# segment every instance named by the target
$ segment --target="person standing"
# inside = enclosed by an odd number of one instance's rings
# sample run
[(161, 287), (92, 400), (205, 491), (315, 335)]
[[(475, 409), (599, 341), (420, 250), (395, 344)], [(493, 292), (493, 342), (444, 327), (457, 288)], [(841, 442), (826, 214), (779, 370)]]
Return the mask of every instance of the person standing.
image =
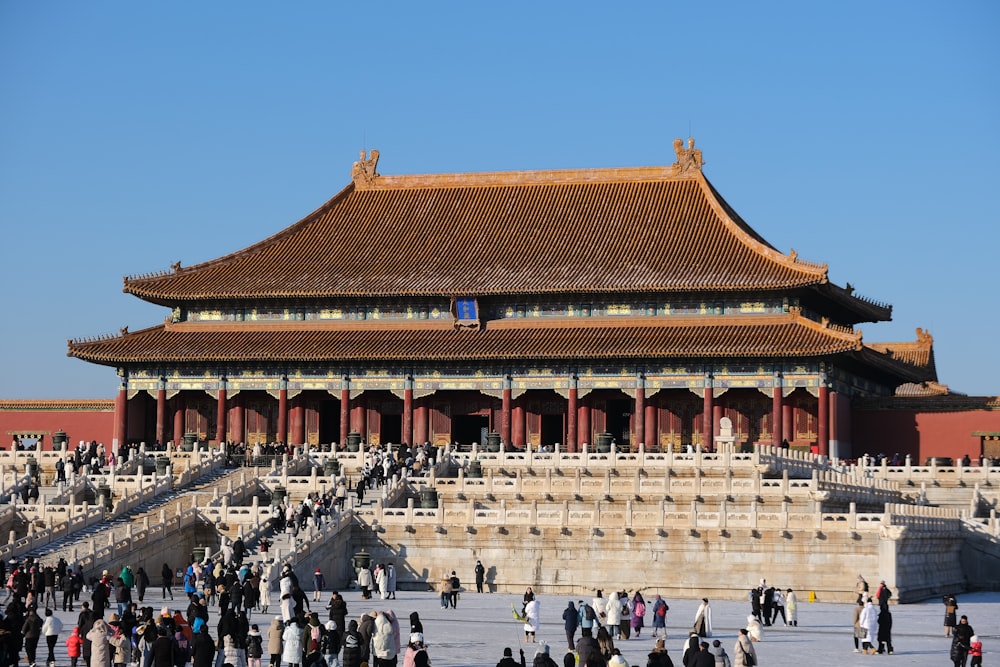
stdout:
[(269, 656), (269, 667), (279, 667), (282, 650), (282, 635), (284, 626), (281, 616), (275, 616), (268, 628), (268, 643), (267, 647)]
[(969, 656), (971, 657), (970, 667), (981, 667), (982, 663), (982, 643), (976, 635), (972, 635), (970, 642)]
[(512, 656), (512, 649), (508, 647), (504, 649), (503, 658), (498, 662), (496, 667), (525, 667), (525, 658), (523, 649), (520, 649), (520, 662), (515, 661)]
[(477, 593), (483, 593), (485, 574), (485, 568), (479, 559), (477, 560), (475, 568), (475, 578)]
[(365, 565), (359, 570), (357, 582), (361, 592), (362, 599), (366, 600), (371, 599), (371, 594), (370, 590), (373, 582), (372, 578), (372, 574), (369, 568)]
[(954, 595), (948, 594), (943, 597), (943, 602), (945, 606), (944, 627), (945, 635), (946, 637), (950, 636), (952, 628), (957, 624), (957, 613), (958, 605), (957, 600)]
[[(107, 623), (101, 618), (97, 618), (88, 632), (86, 636), (91, 645), (91, 654), (89, 667), (111, 667), (112, 663), (112, 658), (108, 634), (109, 629)], [(173, 667), (171, 662), (162, 667)], [(158, 663), (155, 667), (161, 667)]]
[(698, 634), (698, 636), (703, 638), (712, 636), (712, 613), (708, 598), (703, 598), (701, 603), (697, 610), (693, 627)]
[(785, 596), (785, 600), (787, 613), (787, 624), (794, 627), (797, 627), (797, 597), (793, 589), (788, 588)]
[(54, 615), (52, 609), (46, 608), (44, 621), (42, 625), (42, 633), (45, 637), (48, 651), (47, 654), (47, 666), (54, 667), (55, 663), (55, 657), (54, 652), (59, 633), (62, 631), (62, 624), (58, 617)]
[(534, 598), (525, 605), (524, 615), (526, 619), (523, 626), (525, 635), (525, 641), (534, 643), (539, 625), (540, 605), (539, 601)]
[(449, 601), (452, 609), (457, 609), (457, 602), (459, 598), (459, 593), (461, 589), (460, 581), (456, 574), (457, 573), (453, 570), (450, 577), (450, 590)]
[(396, 599), (397, 579), (397, 574), (396, 569), (393, 563), (388, 563), (386, 566), (386, 592), (385, 599)]
[(884, 580), (882, 580), (877, 591), (877, 599), (880, 610), (883, 610), (888, 608), (890, 598), (892, 597), (892, 592), (886, 584)]
[(972, 637), (975, 633), (971, 625), (968, 624), (967, 616), (963, 615), (959, 618), (959, 623), (953, 628), (952, 635), (953, 640), (951, 646), (950, 657), (955, 667), (966, 667), (967, 659), (971, 646), (971, 641)]
[(321, 599), (321, 595), (325, 587), (325, 578), (321, 571), (321, 569), (317, 567), (314, 572), (314, 588), (312, 597), (313, 601), (318, 601)]

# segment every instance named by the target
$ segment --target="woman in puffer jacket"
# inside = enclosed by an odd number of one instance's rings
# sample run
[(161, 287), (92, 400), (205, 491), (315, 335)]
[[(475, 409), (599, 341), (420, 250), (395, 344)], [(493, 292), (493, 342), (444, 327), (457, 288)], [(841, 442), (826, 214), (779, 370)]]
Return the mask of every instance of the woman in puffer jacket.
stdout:
[(296, 617), (293, 621), (287, 624), (283, 632), (282, 639), (282, 661), (291, 667), (297, 667), (303, 662), (303, 627), (300, 623), (300, 619)]
[(374, 667), (397, 667), (397, 653), (396, 642), (391, 621), (381, 612), (374, 618), (375, 630), (372, 639), (372, 656), (374, 660)]

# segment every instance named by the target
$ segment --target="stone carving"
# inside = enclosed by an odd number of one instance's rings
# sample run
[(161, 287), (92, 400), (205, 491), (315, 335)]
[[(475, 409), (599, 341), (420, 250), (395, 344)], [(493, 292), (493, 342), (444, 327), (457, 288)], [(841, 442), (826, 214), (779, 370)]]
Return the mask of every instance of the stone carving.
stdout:
[(170, 265), (171, 268), (175, 273), (180, 271), (181, 269), (181, 261), (178, 261)]
[(379, 157), (379, 150), (373, 149), (368, 156), (364, 150), (360, 151), (360, 159), (353, 164), (352, 169), (352, 178), (356, 185), (371, 185), (377, 176), (376, 168)]
[(694, 148), (695, 142), (694, 138), (688, 138), (687, 147), (685, 149), (682, 139), (676, 138), (673, 142), (673, 146), (678, 160), (673, 164), (673, 171), (674, 175), (680, 175), (697, 172), (701, 171), (703, 165), (702, 150)]

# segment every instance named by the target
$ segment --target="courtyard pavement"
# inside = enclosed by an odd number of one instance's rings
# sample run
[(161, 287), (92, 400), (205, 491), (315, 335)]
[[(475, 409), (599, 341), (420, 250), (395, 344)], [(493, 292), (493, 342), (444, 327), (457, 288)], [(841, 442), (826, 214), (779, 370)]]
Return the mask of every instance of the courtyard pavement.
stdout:
[[(561, 667), (566, 645), (561, 616), (569, 600), (588, 599), (593, 595), (540, 595), (541, 625), (537, 644), (525, 644), (522, 625), (511, 617), (511, 602), (520, 607), (521, 595), (462, 593), (457, 610), (441, 608), (438, 594), (424, 591), (398, 591), (396, 600), (361, 600), (358, 590), (343, 591), (351, 619), (373, 610), (392, 608), (400, 619), (403, 638), (408, 637), (408, 614), (417, 610), (423, 623), (428, 651), (434, 667), (492, 667), (501, 659), (504, 647), (512, 647), (515, 657), (523, 647), (529, 667), (540, 643), (549, 643), (551, 656)], [(948, 655), (950, 640), (943, 635), (943, 606), (939, 600), (893, 606), (895, 655), (868, 656), (854, 653), (851, 628), (852, 604), (799, 601), (799, 627), (766, 627), (764, 640), (756, 646), (761, 667), (786, 667), (806, 665), (852, 666), (888, 661), (895, 665), (934, 666), (951, 665)], [(959, 594), (959, 614), (966, 614), (985, 647), (984, 665), (995, 664), (993, 656), (1000, 651), (1000, 593)], [(699, 600), (666, 598), (670, 608), (667, 618), (667, 647), (675, 665), (680, 666), (683, 645), (697, 608)], [(738, 628), (744, 625), (750, 610), (749, 602), (713, 601), (714, 638), (720, 639), (731, 657)], [(653, 642), (646, 627), (639, 638), (616, 642), (630, 666), (644, 667)], [(152, 606), (157, 614), (164, 605), (183, 612), (187, 604), (175, 590), (175, 600), (164, 603), (158, 588), (149, 590), (143, 606)], [(65, 626), (57, 648), (57, 667), (67, 667), (65, 641), (78, 614), (56, 611)], [(259, 625), (263, 635), (274, 614), (255, 613), (250, 621)], [(328, 591), (320, 603), (313, 603), (324, 621)], [(213, 610), (210, 626), (212, 636), (216, 638), (217, 610)], [(649, 589), (647, 599), (654, 598), (655, 590)]]

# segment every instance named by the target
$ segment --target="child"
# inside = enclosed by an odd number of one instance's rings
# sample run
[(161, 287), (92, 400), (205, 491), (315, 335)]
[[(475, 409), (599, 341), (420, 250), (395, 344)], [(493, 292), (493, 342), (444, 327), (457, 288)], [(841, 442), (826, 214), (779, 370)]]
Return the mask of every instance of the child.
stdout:
[(83, 641), (79, 633), (79, 627), (75, 626), (72, 631), (71, 635), (67, 638), (66, 643), (68, 656), (70, 660), (71, 667), (77, 667), (77, 663), (82, 651)]
[(715, 663), (717, 667), (732, 667), (730, 659), (724, 648), (721, 644), (720, 640), (717, 639), (713, 641), (712, 646), (708, 651), (713, 654), (715, 658)]
[(982, 644), (977, 635), (972, 635), (970, 643), (970, 647), (968, 655), (971, 657), (971, 667), (978, 667), (982, 665)]

